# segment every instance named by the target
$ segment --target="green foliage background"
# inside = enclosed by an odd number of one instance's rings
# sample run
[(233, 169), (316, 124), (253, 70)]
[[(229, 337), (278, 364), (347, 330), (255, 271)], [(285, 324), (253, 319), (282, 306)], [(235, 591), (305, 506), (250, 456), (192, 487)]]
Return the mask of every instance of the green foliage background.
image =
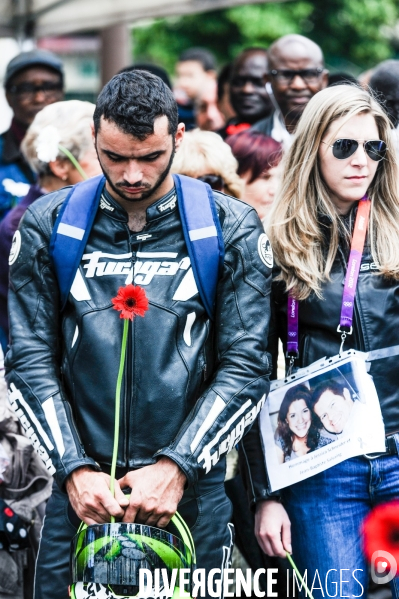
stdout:
[(327, 64), (331, 70), (345, 70), (357, 75), (363, 70), (370, 68), (382, 60), (399, 56), (399, 39), (394, 37), (394, 30), (398, 31), (399, 13), (399, 0), (300, 0), (294, 1), (249, 4), (221, 10), (180, 17), (156, 20), (149, 25), (133, 27), (134, 60), (146, 60), (162, 65), (172, 74), (176, 60), (182, 51), (193, 46), (205, 46), (214, 52), (221, 66), (230, 61), (245, 47), (257, 45), (268, 47), (276, 38), (289, 33), (299, 33), (309, 37), (322, 46)]

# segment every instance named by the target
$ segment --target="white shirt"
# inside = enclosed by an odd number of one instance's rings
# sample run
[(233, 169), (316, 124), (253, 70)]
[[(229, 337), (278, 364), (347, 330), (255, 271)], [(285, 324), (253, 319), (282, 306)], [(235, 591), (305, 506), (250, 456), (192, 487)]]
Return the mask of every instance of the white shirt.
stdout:
[(290, 147), (292, 145), (293, 135), (288, 132), (287, 130), (280, 110), (275, 110), (273, 117), (273, 126), (271, 136), (274, 139), (278, 142), (282, 143), (284, 151), (287, 151)]

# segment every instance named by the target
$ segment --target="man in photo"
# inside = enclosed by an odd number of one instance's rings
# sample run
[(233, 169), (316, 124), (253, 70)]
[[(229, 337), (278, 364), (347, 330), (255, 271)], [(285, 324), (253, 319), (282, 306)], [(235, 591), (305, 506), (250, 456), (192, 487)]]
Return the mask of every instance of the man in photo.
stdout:
[(316, 386), (312, 395), (312, 409), (319, 418), (323, 426), (328, 433), (338, 434), (342, 433), (351, 413), (354, 403), (348, 386), (337, 381), (331, 380), (327, 380)]

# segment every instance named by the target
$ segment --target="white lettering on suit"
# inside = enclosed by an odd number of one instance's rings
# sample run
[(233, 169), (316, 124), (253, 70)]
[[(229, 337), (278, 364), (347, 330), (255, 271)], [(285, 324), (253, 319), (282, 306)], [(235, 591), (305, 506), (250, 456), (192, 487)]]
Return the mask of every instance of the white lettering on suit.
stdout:
[[(187, 270), (187, 262), (186, 258), (176, 262), (169, 259), (177, 258), (178, 253), (172, 252), (137, 252), (136, 256), (138, 259), (134, 264), (134, 282), (143, 286), (149, 285), (155, 276), (175, 276), (179, 269), (183, 270)], [(84, 254), (82, 260), (86, 262), (83, 266), (86, 278), (127, 275), (126, 283), (132, 281), (133, 276), (131, 259), (132, 253), (120, 254), (113, 254), (96, 251), (95, 252)], [(169, 260), (162, 260), (167, 257)]]
[[(199, 464), (203, 460), (203, 467), (207, 473), (218, 462), (222, 455), (231, 451), (236, 444), (240, 441), (244, 434), (245, 429), (253, 423), (265, 403), (266, 395), (263, 395), (258, 403), (245, 413), (246, 409), (253, 403), (249, 399), (227, 422), (218, 432), (215, 436), (203, 449), (197, 460)], [(233, 429), (228, 433), (226, 438), (221, 441), (212, 454), (211, 451), (225, 433), (229, 430), (232, 425), (242, 414), (242, 416)]]
[(33, 424), (47, 446), (49, 450), (53, 450), (54, 447), (44, 430), (29, 406), (23, 397), (21, 391), (17, 389), (14, 383), (11, 383), (8, 394), (8, 398), (12, 408), (19, 419), (27, 435), (30, 439), (34, 448), (43, 462), (48, 472), (52, 475), (56, 472), (56, 470), (48, 453), (41, 443), (32, 425)]

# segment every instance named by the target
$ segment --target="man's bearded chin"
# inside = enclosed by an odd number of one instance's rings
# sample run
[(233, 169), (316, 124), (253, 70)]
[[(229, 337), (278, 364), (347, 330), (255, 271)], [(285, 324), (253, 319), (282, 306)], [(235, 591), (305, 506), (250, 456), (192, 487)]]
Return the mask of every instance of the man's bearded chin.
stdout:
[[(114, 192), (118, 196), (124, 200), (130, 202), (139, 202), (148, 198), (155, 194), (156, 190), (160, 187), (168, 175), (170, 171), (173, 161), (175, 153), (175, 144), (173, 144), (173, 149), (167, 166), (163, 172), (161, 173), (154, 186), (150, 187), (145, 191), (143, 191), (140, 197), (132, 197), (125, 195), (121, 189), (112, 182), (102, 164), (100, 160), (100, 165), (103, 171), (103, 173), (110, 187)], [(132, 188), (137, 187), (141, 187), (144, 185), (140, 182), (136, 183), (138, 184), (131, 185)], [(125, 186), (127, 187), (130, 185), (125, 182)]]

